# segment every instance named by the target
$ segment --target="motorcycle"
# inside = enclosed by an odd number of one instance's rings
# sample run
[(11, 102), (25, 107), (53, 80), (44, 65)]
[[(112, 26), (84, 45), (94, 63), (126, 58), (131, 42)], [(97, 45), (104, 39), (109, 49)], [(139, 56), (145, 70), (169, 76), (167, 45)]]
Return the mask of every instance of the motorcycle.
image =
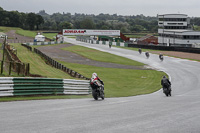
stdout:
[(150, 55), (149, 54), (147, 51), (145, 54), (147, 58), (148, 59)]
[(164, 59), (163, 55), (160, 55), (159, 57), (162, 62)]
[(103, 101), (104, 99), (104, 84), (102, 83), (103, 84), (98, 84), (98, 82), (95, 88), (93, 85), (92, 90), (92, 95), (95, 100), (98, 100), (98, 98), (102, 98)]
[(142, 52), (142, 50), (140, 49), (138, 51), (140, 55)]
[(167, 87), (163, 87), (163, 94), (164, 92), (167, 97), (170, 96), (171, 96), (171, 86)]

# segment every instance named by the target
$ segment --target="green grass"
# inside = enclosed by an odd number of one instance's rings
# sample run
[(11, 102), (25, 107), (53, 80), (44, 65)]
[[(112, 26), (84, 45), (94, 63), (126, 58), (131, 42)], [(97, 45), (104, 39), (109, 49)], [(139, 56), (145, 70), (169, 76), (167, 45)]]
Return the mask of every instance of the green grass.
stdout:
[(57, 39), (53, 37), (56, 37), (57, 33), (43, 33), (44, 36), (53, 40), (53, 39)]
[(10, 44), (13, 46), (17, 49), (17, 55), (22, 62), (26, 63), (30, 63), (30, 73), (33, 74), (37, 74), (41, 75), (45, 77), (52, 78), (60, 78), (71, 79), (74, 78), (70, 76), (64, 72), (55, 68), (51, 66), (46, 64), (44, 61), (45, 60), (42, 60), (40, 56), (33, 52), (28, 51), (25, 47), (21, 46), (21, 44), (20, 44), (14, 43), (16, 44)]
[(196, 31), (200, 31), (200, 26), (194, 25), (194, 30)]
[(67, 48), (63, 48), (61, 49), (66, 50), (80, 55), (93, 60), (104, 62), (114, 63), (126, 65), (138, 66), (142, 66), (145, 64), (135, 61), (119, 56), (104, 52), (93, 49), (75, 45), (76, 46), (65, 47)]
[[(4, 32), (4, 33), (9, 31), (12, 30), (16, 30), (16, 34), (18, 34), (24, 36), (30, 37), (34, 38), (37, 34), (37, 31), (34, 31), (24, 30), (20, 28), (14, 27), (8, 27), (0, 26), (0, 32)], [(56, 34), (58, 33), (44, 33), (43, 35), (51, 39), (54, 39), (54, 36), (58, 35)]]
[(57, 95), (55, 96), (49, 95), (45, 96), (22, 96), (6, 97), (0, 97), (0, 102), (4, 102), (15, 101), (19, 101), (34, 100), (39, 100), (54, 99), (73, 99), (88, 98), (92, 98), (92, 96), (90, 95)]
[(138, 95), (151, 93), (156, 91), (160, 89), (161, 88), (160, 81), (161, 80), (163, 75), (167, 75), (165, 73), (153, 70), (142, 70), (124, 69), (108, 68), (96, 67), (87, 65), (83, 65), (72, 63), (68, 63), (60, 61), (62, 64), (74, 70), (79, 72), (87, 77), (91, 77), (92, 72), (96, 72), (100, 78), (104, 81), (105, 85), (105, 89), (106, 97), (122, 97), (133, 96)]
[(19, 29), (15, 31), (17, 32), (16, 33), (23, 36), (32, 37), (34, 38), (37, 34), (37, 32), (36, 31), (32, 31), (20, 29)]
[(4, 32), (4, 33), (9, 31), (12, 30), (20, 30), (20, 28), (14, 27), (8, 27), (0, 26), (0, 32)]

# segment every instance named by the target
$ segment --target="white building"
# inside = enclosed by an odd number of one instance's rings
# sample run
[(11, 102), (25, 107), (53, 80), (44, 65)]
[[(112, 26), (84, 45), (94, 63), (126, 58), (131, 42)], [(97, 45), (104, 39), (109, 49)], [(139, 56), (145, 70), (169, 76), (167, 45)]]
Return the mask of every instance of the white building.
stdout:
[(172, 46), (193, 47), (192, 46), (193, 44), (200, 43), (200, 32), (196, 31), (193, 31), (193, 30), (190, 24), (190, 19), (187, 15), (183, 14), (165, 14), (163, 15), (158, 15), (158, 32), (159, 36), (158, 37), (158, 41), (159, 45)]

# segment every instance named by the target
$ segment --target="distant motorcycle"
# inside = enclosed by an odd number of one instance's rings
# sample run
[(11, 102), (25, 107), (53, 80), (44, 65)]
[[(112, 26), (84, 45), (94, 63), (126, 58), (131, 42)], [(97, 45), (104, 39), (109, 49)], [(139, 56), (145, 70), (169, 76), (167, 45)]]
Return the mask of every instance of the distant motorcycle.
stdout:
[[(97, 83), (95, 84), (97, 84), (96, 87), (92, 87), (92, 95), (95, 100), (98, 100), (98, 98), (102, 98), (103, 101), (104, 99), (104, 86), (103, 81), (101, 84)], [(98, 87), (97, 88), (97, 86), (98, 86)]]
[(170, 96), (171, 96), (171, 86), (167, 87), (163, 87), (163, 94), (164, 92), (167, 97)]
[(163, 55), (159, 55), (159, 58), (162, 62), (164, 59)]
[(148, 59), (150, 55), (149, 56), (149, 52), (145, 52), (145, 54), (147, 58)]
[(142, 52), (141, 48), (140, 47), (138, 51), (140, 55)]

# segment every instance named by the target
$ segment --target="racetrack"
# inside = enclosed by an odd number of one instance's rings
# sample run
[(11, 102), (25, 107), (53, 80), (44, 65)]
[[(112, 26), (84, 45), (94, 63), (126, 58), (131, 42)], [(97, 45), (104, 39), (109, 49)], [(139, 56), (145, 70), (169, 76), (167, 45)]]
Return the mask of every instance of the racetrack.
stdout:
[(164, 61), (162, 62), (158, 59), (158, 55), (151, 54), (149, 59), (145, 58), (144, 53), (141, 55), (136, 51), (129, 50), (112, 47), (111, 49), (106, 45), (88, 44), (81, 42), (77, 42), (73, 39), (65, 38), (65, 41), (72, 43), (97, 49), (103, 51), (122, 56), (147, 64), (156, 69), (164, 71), (170, 75), (172, 83), (172, 97), (166, 97), (161, 90), (151, 94), (133, 97), (111, 98), (107, 98), (103, 101), (96, 101), (92, 99), (81, 99), (47, 100), (30, 101), (10, 102), (0, 103), (0, 130), (4, 133), (34, 133), (38, 132), (45, 133), (79, 133), (77, 132), (86, 133), (145, 133), (143, 132), (152, 133), (200, 133), (200, 96), (199, 98), (200, 90), (200, 78), (199, 74), (200, 70), (200, 63), (198, 62), (181, 59), (170, 57), (164, 57)]

